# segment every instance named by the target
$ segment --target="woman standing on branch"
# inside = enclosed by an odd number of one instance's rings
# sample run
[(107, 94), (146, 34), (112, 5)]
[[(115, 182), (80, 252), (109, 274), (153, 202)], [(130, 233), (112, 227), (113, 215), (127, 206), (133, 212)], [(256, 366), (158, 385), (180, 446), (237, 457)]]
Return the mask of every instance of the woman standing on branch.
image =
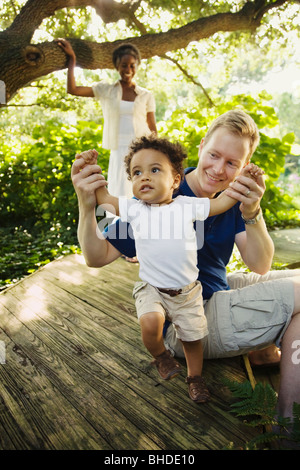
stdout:
[(101, 82), (97, 83), (92, 86), (77, 86), (75, 80), (74, 69), (76, 65), (76, 55), (69, 41), (60, 38), (57, 43), (69, 57), (68, 68), (67, 89), (68, 93), (78, 96), (87, 97), (94, 97), (100, 100), (103, 112), (104, 120), (103, 138), (102, 147), (111, 150), (108, 171), (108, 188), (111, 194), (117, 197), (121, 196), (132, 197), (131, 183), (128, 181), (123, 159), (128, 152), (128, 147), (133, 139), (156, 132), (155, 107), (155, 101), (151, 92), (135, 84), (133, 80), (141, 60), (139, 50), (131, 44), (123, 44), (113, 51), (112, 60), (114, 65), (120, 76), (119, 80), (112, 84)]

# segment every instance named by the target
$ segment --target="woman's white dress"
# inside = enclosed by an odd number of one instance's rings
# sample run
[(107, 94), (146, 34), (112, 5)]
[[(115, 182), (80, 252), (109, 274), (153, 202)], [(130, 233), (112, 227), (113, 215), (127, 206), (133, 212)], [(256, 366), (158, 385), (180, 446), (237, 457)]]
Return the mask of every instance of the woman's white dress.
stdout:
[(119, 135), (118, 142), (118, 149), (112, 150), (110, 155), (107, 180), (108, 182), (108, 190), (110, 194), (117, 197), (121, 196), (125, 196), (128, 198), (132, 198), (132, 184), (128, 179), (127, 171), (125, 170), (124, 159), (128, 152), (129, 147), (132, 141), (135, 138), (133, 122), (133, 114), (134, 102), (121, 100), (120, 105)]

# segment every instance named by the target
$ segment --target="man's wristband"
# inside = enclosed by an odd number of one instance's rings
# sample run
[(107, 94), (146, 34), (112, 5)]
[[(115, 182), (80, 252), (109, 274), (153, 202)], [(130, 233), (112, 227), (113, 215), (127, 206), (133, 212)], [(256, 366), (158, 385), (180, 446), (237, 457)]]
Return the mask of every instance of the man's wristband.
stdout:
[(243, 220), (246, 225), (252, 225), (257, 223), (262, 217), (262, 211), (260, 207), (257, 213), (254, 218), (250, 219), (247, 219), (241, 214)]

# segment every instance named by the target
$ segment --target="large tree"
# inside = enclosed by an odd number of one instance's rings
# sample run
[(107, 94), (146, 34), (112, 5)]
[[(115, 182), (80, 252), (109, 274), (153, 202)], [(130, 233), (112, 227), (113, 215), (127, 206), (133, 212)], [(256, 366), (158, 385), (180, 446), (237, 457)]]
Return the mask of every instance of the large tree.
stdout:
[[(219, 32), (256, 32), (271, 13), (276, 12), (279, 18), (282, 12), (292, 4), (299, 5), (300, 1), (282, 0), (225, 1), (184, 0), (177, 2), (170, 0), (43, 0), (29, 0), (20, 2), (5, 0), (2, 7), (11, 8), (6, 20), (7, 28), (0, 32), (0, 79), (6, 87), (6, 103), (23, 87), (43, 76), (66, 67), (67, 57), (54, 41), (43, 42), (39, 43), (33, 40), (36, 32), (45, 20), (53, 17), (62, 11), (65, 15), (73, 9), (94, 8), (105, 24), (116, 23), (120, 20), (125, 20), (132, 33), (131, 37), (122, 38), (115, 41), (96, 42), (79, 38), (74, 27), (74, 35), (69, 37), (77, 56), (77, 63), (80, 67), (88, 69), (113, 68), (111, 59), (112, 51), (120, 42), (129, 41), (137, 45), (144, 59), (156, 56), (166, 57), (168, 52), (186, 48), (191, 42), (207, 38)], [(150, 12), (157, 11), (161, 16), (166, 11), (173, 14), (172, 28), (167, 31), (152, 27), (151, 20), (145, 20), (147, 8)], [(54, 39), (61, 31), (51, 33)]]

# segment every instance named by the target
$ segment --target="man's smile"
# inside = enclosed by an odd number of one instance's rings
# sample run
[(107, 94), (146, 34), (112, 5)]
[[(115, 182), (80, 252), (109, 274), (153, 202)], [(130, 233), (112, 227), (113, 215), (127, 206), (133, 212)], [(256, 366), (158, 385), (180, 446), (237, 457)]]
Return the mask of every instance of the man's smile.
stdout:
[(217, 178), (213, 176), (209, 173), (206, 170), (205, 173), (208, 179), (214, 182), (222, 182), (223, 180), (223, 178)]

